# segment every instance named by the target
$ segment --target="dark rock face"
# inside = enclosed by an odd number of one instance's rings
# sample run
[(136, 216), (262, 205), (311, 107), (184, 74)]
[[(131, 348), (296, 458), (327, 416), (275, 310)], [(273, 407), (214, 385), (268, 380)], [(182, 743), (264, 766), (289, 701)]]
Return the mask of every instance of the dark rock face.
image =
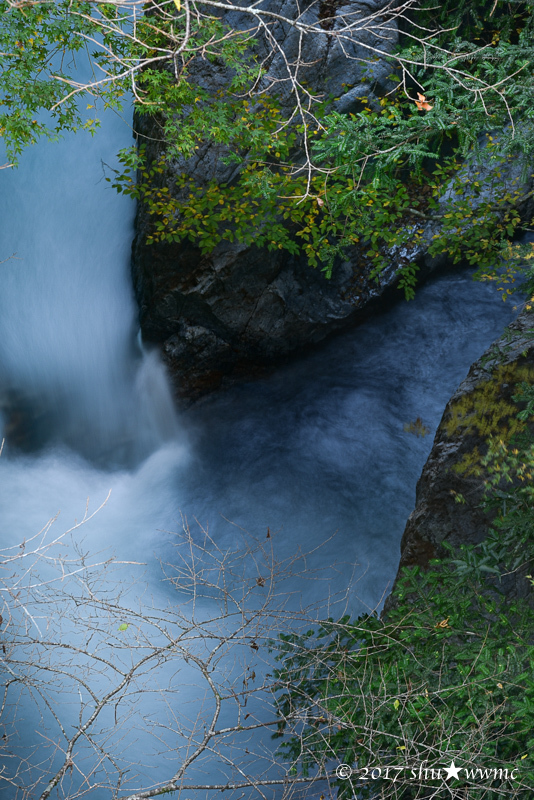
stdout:
[[(433, 447), (417, 486), (415, 509), (409, 517), (401, 543), (401, 556), (399, 568), (416, 565), (426, 569), (431, 559), (443, 557), (446, 553), (441, 545), (445, 540), (456, 548), (462, 544), (474, 544), (484, 540), (494, 514), (480, 508), (484, 488), (485, 473), (476, 475), (468, 469), (459, 473), (455, 469), (462, 461), (464, 465), (474, 461), (475, 447), (482, 455), (489, 432), (482, 435), (479, 429), (495, 427), (492, 435), (506, 435), (506, 428), (515, 417), (518, 409), (512, 403), (512, 395), (517, 393), (516, 383), (534, 374), (534, 313), (523, 312), (518, 318), (473, 366), (446, 408), (434, 441)], [(527, 584), (520, 575), (509, 577), (504, 588), (510, 596), (527, 593)], [(461, 494), (466, 501), (460, 504), (454, 498)], [(390, 599), (386, 604), (386, 612), (391, 603)], [(507, 408), (511, 413), (507, 420)]]
[[(366, 245), (347, 252), (347, 260), (335, 266), (332, 280), (310, 267), (304, 257), (223, 241), (206, 257), (191, 242), (145, 244), (150, 225), (147, 208), (140, 204), (133, 253), (133, 276), (144, 340), (160, 346), (180, 397), (194, 399), (230, 381), (255, 374), (262, 369), (342, 329), (363, 321), (378, 303), (395, 294), (398, 266), (417, 260), (423, 276), (444, 265), (445, 256), (430, 258), (426, 250), (439, 231), (439, 223), (431, 221), (425, 224), (422, 246), (396, 248), (388, 254), (389, 265), (377, 280), (370, 278), (371, 266), (365, 257)], [(359, 43), (339, 42), (334, 35), (346, 13), (368, 16), (386, 7), (384, 0), (373, 0), (344, 6), (335, 0), (301, 5), (303, 19), (319, 25), (325, 34), (303, 37), (301, 58), (305, 65), (299, 75), (314, 94), (334, 96), (332, 107), (344, 113), (356, 108), (359, 98), (366, 97), (371, 106), (389, 87), (387, 78), (392, 68), (385, 60), (378, 60), (369, 67), (357, 59), (372, 56), (371, 47), (387, 53), (396, 44), (396, 28), (391, 24), (387, 37), (370, 29), (359, 34)], [(269, 55), (269, 42), (259, 40), (258, 55), (269, 59), (265, 89), (274, 91), (287, 111), (294, 102), (285, 59), (296, 60), (300, 44), (296, 30), (277, 22), (271, 30), (280, 48)], [(223, 163), (224, 148), (206, 143), (189, 161), (176, 161), (160, 180), (180, 199), (180, 191), (173, 184), (173, 175), (188, 174), (201, 186), (209, 182), (232, 183), (241, 167)], [(229, 76), (221, 67), (198, 58), (189, 68), (199, 81), (212, 92), (224, 87)], [(137, 127), (146, 144), (149, 164), (158, 160), (164, 147), (157, 119), (140, 118)], [(262, 4), (280, 14), (291, 13), (293, 2)], [(502, 170), (505, 182), (514, 183), (518, 164), (508, 164)], [(235, 28), (250, 27), (250, 19), (236, 13), (231, 21)], [(484, 169), (477, 166), (477, 181), (484, 181)], [(303, 155), (295, 153), (295, 164)], [(376, 26), (382, 21), (378, 13)]]
[(148, 249), (137, 240), (135, 271), (142, 329), (145, 339), (160, 344), (172, 374), (177, 376), (180, 394), (190, 397), (196, 397), (219, 386), (224, 378), (255, 374), (255, 370), (279, 360), (304, 347), (322, 340), (330, 333), (362, 320), (371, 310), (372, 304), (392, 282), (392, 275), (383, 275), (380, 284), (368, 281), (364, 270), (358, 272), (354, 264), (347, 262), (337, 268), (332, 280), (326, 280), (322, 272), (311, 269), (304, 258), (296, 258), (282, 252), (272, 254), (255, 247), (245, 248), (238, 245), (220, 247), (208, 257), (202, 258), (196, 249), (182, 245), (153, 245)]
[[(140, 320), (144, 339), (160, 345), (180, 395), (193, 398), (219, 386), (223, 380), (249, 374), (360, 319), (362, 309), (394, 282), (394, 270), (386, 270), (379, 284), (369, 281), (370, 267), (358, 251), (351, 254), (351, 260), (339, 265), (332, 280), (308, 266), (306, 259), (223, 241), (208, 257), (189, 243), (145, 245), (149, 222), (146, 209), (140, 204), (133, 254), (134, 285), (140, 309)], [(271, 52), (270, 42), (260, 39), (256, 47), (261, 58), (268, 57), (268, 71), (264, 81), (266, 90), (275, 92), (284, 109), (293, 108), (294, 97), (285, 59), (295, 61), (299, 55), (304, 66), (298, 76), (316, 94), (335, 97), (331, 107), (344, 113), (354, 109), (363, 96), (371, 103), (386, 90), (391, 66), (380, 59), (366, 69), (361, 60), (373, 52), (369, 47), (388, 53), (397, 41), (395, 23), (390, 24), (388, 35), (370, 30), (359, 34), (359, 43), (340, 42), (334, 37), (346, 13), (368, 16), (388, 5), (382, 0), (346, 5), (335, 1), (300, 5), (301, 20), (320, 26), (325, 35), (305, 36), (301, 42), (297, 30), (278, 22), (270, 30), (279, 47)], [(173, 165), (177, 175), (186, 171), (200, 186), (212, 181), (230, 183), (238, 174), (239, 166), (223, 163), (224, 149), (206, 144), (193, 159)], [(200, 59), (189, 68), (197, 79), (212, 91), (224, 87), (229, 77), (221, 67)], [(157, 119), (139, 119), (137, 128), (146, 141), (149, 161), (157, 160), (163, 148)], [(295, 13), (295, 2), (273, 2), (261, 6), (282, 15)], [(236, 28), (250, 27), (250, 18), (236, 13), (229, 22)], [(172, 176), (164, 176), (165, 185), (172, 184)], [(296, 164), (302, 155), (295, 154)]]

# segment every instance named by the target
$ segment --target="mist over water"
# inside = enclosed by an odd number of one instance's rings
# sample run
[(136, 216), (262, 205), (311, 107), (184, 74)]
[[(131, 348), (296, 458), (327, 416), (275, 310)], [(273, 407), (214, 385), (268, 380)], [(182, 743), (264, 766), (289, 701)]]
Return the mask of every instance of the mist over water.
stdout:
[[(400, 304), (267, 378), (212, 396), (177, 418), (162, 364), (155, 353), (143, 353), (138, 343), (138, 325), (129, 272), (134, 206), (127, 198), (116, 195), (104, 179), (102, 161), (112, 164), (115, 152), (131, 143), (129, 125), (111, 113), (94, 139), (84, 133), (57, 143), (43, 143), (23, 154), (19, 170), (1, 171), (0, 259), (17, 254), (0, 265), (0, 406), (7, 445), (0, 461), (0, 506), (3, 545), (13, 545), (38, 532), (49, 518), (61, 511), (57, 526), (66, 529), (84, 514), (87, 497), (93, 510), (112, 492), (105, 506), (80, 532), (87, 550), (115, 552), (120, 559), (144, 561), (151, 592), (172, 599), (172, 588), (161, 586), (156, 556), (172, 561), (171, 535), (181, 524), (182, 514), (206, 528), (221, 549), (238, 546), (243, 528), (262, 541), (270, 529), (279, 557), (314, 551), (304, 564), (307, 571), (286, 588), (312, 601), (339, 591), (348, 593), (340, 609), (356, 614), (378, 607), (396, 574), (402, 530), (415, 501), (415, 487), (444, 407), (471, 364), (499, 334), (512, 317), (512, 304), (503, 304), (490, 286), (473, 283), (468, 275), (449, 275), (420, 289), (414, 302)], [(403, 429), (419, 417), (431, 433), (420, 438)], [(314, 569), (332, 566), (314, 580)]]

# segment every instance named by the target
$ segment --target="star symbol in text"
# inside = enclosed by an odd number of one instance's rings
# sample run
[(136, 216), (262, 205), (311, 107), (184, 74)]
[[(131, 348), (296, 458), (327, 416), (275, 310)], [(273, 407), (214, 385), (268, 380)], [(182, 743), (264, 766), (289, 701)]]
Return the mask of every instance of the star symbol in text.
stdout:
[(449, 767), (445, 769), (446, 775), (445, 781), (452, 778), (459, 779), (459, 773), (461, 770), (461, 768), (455, 766), (454, 760)]

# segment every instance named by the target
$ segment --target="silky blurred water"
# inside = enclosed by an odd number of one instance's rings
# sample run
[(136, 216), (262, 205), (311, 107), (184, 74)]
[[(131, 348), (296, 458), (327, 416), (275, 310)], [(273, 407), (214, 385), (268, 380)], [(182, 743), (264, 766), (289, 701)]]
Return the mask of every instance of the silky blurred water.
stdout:
[[(402, 302), (356, 329), (336, 337), (311, 354), (273, 373), (269, 378), (237, 387), (209, 398), (178, 417), (173, 410), (171, 395), (158, 354), (141, 352), (129, 272), (134, 209), (129, 199), (116, 195), (104, 179), (103, 161), (112, 164), (116, 150), (131, 143), (128, 123), (110, 113), (96, 137), (80, 134), (56, 143), (42, 143), (23, 155), (19, 170), (1, 172), (0, 254), (9, 259), (0, 265), (0, 401), (7, 444), (0, 460), (0, 509), (4, 546), (32, 537), (59, 510), (58, 526), (65, 530), (83, 515), (87, 499), (93, 510), (112, 492), (104, 508), (80, 531), (86, 550), (113, 552), (121, 559), (144, 561), (151, 592), (173, 599), (173, 589), (160, 584), (159, 557), (173, 562), (172, 537), (185, 515), (196, 531), (196, 519), (221, 549), (239, 547), (243, 529), (263, 542), (269, 529), (279, 558), (314, 551), (297, 566), (299, 574), (285, 584), (296, 605), (339, 594), (343, 598), (335, 609), (356, 614), (379, 607), (395, 576), (403, 527), (415, 501), (415, 487), (445, 404), (472, 363), (501, 332), (514, 312), (489, 286), (472, 282), (468, 274), (450, 274), (420, 289), (414, 302)], [(420, 438), (404, 429), (419, 417), (430, 433)], [(21, 742), (36, 741), (29, 715)], [(154, 754), (153, 772), (162, 767)], [(107, 795), (94, 792), (88, 796), (96, 800)]]

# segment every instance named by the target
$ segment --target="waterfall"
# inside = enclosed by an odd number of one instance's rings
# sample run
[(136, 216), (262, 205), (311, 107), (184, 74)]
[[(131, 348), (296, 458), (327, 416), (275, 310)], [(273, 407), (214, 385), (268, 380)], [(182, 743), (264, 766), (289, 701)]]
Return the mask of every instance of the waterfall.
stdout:
[[(115, 151), (130, 143), (129, 125), (109, 112), (95, 138), (84, 133), (53, 143), (42, 143), (22, 155), (20, 169), (1, 173), (2, 190), (0, 289), (0, 406), (7, 444), (0, 461), (0, 507), (4, 544), (14, 545), (34, 535), (59, 510), (62, 530), (82, 516), (87, 497), (92, 511), (112, 492), (103, 509), (83, 529), (84, 547), (92, 552), (111, 548), (121, 559), (145, 561), (151, 590), (176, 600), (170, 589), (160, 590), (155, 555), (173, 562), (171, 531), (178, 529), (182, 513), (206, 526), (220, 550), (237, 545), (240, 527), (263, 541), (269, 529), (280, 557), (312, 550), (328, 542), (305, 562), (309, 581), (297, 576), (286, 590), (309, 601), (341, 588), (349, 612), (357, 613), (378, 607), (395, 575), (403, 526), (414, 504), (416, 484), (445, 404), (472, 363), (511, 319), (512, 307), (499, 301), (490, 286), (472, 283), (467, 274), (450, 274), (425, 286), (410, 304), (403, 302), (263, 380), (245, 384), (208, 399), (177, 419), (163, 368), (155, 352), (142, 352), (128, 268), (134, 211), (131, 201), (115, 194), (104, 179), (103, 161), (112, 165)], [(166, 761), (154, 755), (146, 780), (156, 780)], [(404, 428), (419, 417), (429, 434), (419, 438)], [(38, 741), (28, 714), (21, 744)], [(90, 799), (109, 798), (110, 792), (94, 790)], [(314, 580), (315, 568), (333, 565)], [(146, 753), (146, 745), (136, 738), (135, 747)]]
[(2, 254), (9, 259), (0, 265), (0, 400), (5, 423), (8, 450), (28, 452), (60, 442), (104, 466), (136, 463), (178, 432), (176, 422), (172, 422), (171, 396), (155, 353), (143, 357), (136, 342), (137, 321), (129, 274), (130, 242), (132, 237), (134, 205), (129, 199), (116, 197), (105, 180), (102, 152), (110, 162), (116, 149), (128, 142), (128, 128), (122, 119), (110, 115), (94, 140), (85, 131), (60, 143), (42, 143), (23, 154), (21, 168), (2, 173)]

